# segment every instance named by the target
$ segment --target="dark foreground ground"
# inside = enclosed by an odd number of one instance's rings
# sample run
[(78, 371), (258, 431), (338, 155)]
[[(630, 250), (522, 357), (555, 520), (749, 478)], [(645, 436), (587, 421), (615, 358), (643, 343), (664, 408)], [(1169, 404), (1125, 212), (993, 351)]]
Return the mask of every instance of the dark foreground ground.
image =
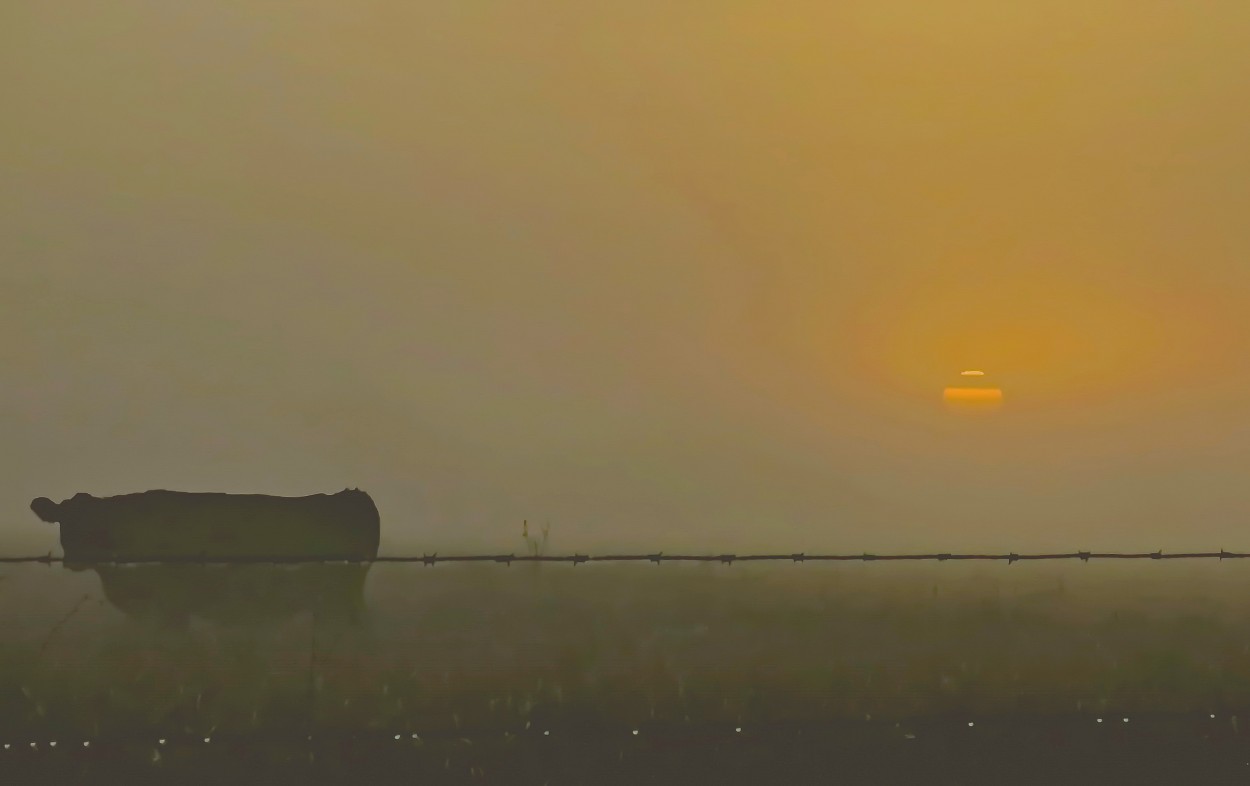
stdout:
[(275, 782), (600, 784), (679, 783), (1250, 783), (1250, 565), (1031, 566), (871, 565), (847, 566), (375, 566), (367, 590), (371, 618), (365, 630), (328, 627), (304, 613), (264, 627), (231, 627), (194, 621), (186, 631), (156, 629), (128, 620), (102, 600), (94, 575), (38, 566), (3, 569), (0, 578), (0, 743), (0, 782), (261, 783)]
[(166, 739), (164, 743), (99, 739), (87, 749), (77, 741), (17, 745), (0, 759), (0, 771), (17, 780), (207, 783), (418, 783), (617, 784), (669, 783), (1042, 784), (1250, 783), (1250, 743), (1225, 720), (1174, 715), (1142, 715), (1125, 724), (1119, 717), (1098, 724), (1085, 717), (979, 718), (971, 728), (963, 718), (915, 718), (903, 724), (835, 722), (816, 725), (775, 725), (741, 729), (642, 725), (637, 736), (627, 729), (566, 728), (508, 736), (500, 730), (464, 730), (464, 736), (420, 737), (322, 731), (311, 741), (299, 735), (218, 735), (206, 743), (199, 738)]

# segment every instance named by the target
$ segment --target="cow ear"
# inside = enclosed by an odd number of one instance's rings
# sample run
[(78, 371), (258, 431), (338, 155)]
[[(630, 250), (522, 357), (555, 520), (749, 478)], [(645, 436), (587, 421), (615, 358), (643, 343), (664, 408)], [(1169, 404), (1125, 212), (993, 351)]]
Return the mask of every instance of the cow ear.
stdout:
[(56, 503), (45, 497), (39, 497), (32, 501), (30, 506), (32, 511), (43, 521), (49, 523), (57, 523), (59, 516), (59, 510), (60, 506)]

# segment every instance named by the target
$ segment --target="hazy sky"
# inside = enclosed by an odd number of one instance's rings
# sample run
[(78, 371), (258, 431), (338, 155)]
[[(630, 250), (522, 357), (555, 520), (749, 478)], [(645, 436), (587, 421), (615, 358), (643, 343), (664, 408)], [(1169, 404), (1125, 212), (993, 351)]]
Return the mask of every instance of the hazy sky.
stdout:
[[(5, 3), (0, 13), (0, 497), (4, 543), (48, 535), (26, 506), (32, 497), (166, 488), (305, 494), (359, 485), (380, 503), (386, 544), (421, 550), (516, 545), (521, 518), (550, 519), (556, 546), (689, 549), (1250, 548), (1250, 7), (1244, 0), (1174, 2), (1081, 0), (815, 1), (360, 0), (74, 1)], [(942, 409), (941, 390), (963, 368), (981, 368), (1005, 390), (1006, 406), (992, 417), (956, 417)]]

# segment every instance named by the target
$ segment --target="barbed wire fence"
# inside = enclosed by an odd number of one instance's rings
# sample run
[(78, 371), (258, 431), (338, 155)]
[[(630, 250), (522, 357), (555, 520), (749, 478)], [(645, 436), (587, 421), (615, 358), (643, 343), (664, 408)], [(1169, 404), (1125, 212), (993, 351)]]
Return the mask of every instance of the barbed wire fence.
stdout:
[(1250, 558), (1250, 553), (1221, 551), (1206, 552), (1115, 552), (1013, 553), (821, 554), (794, 553), (784, 554), (667, 554), (663, 553), (591, 555), (587, 554), (553, 555), (482, 554), (472, 555), (382, 555), (366, 558), (359, 555), (301, 556), (268, 555), (223, 557), (203, 554), (150, 557), (140, 556), (120, 556), (109, 559), (71, 559), (50, 553), (40, 555), (0, 556), (0, 564), (38, 563), (48, 565), (65, 563), (87, 567), (97, 565), (245, 565), (366, 564), (387, 563), (432, 565), (443, 563), (570, 563), (574, 565), (599, 562), (705, 562), (727, 564), (751, 562), (910, 561), (997, 561), (1010, 563), (1045, 560), (1112, 560), (1241, 559)]

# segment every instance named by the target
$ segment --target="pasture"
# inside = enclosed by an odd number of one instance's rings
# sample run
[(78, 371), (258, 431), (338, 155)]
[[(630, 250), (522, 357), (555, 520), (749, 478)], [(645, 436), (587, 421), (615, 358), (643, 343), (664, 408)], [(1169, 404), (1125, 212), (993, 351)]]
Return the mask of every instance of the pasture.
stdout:
[[(366, 583), (368, 622), (362, 629), (328, 624), (304, 612), (267, 627), (229, 627), (193, 619), (186, 630), (167, 630), (127, 618), (102, 599), (97, 576), (39, 565), (6, 566), (0, 585), (0, 738), (9, 745), (0, 768), (176, 774), (179, 779), (290, 770), (331, 778), (368, 772), (422, 774), (435, 781), (588, 783), (720, 779), (803, 781), (835, 766), (861, 782), (923, 775), (930, 782), (973, 782), (1015, 762), (1021, 783), (1050, 766), (1095, 774), (1112, 760), (1118, 773), (1180, 765), (1250, 773), (1250, 592), (1250, 565), (1227, 563), (1074, 564), (534, 565), (374, 565)], [(290, 568), (249, 566), (215, 570), (272, 571)]]

